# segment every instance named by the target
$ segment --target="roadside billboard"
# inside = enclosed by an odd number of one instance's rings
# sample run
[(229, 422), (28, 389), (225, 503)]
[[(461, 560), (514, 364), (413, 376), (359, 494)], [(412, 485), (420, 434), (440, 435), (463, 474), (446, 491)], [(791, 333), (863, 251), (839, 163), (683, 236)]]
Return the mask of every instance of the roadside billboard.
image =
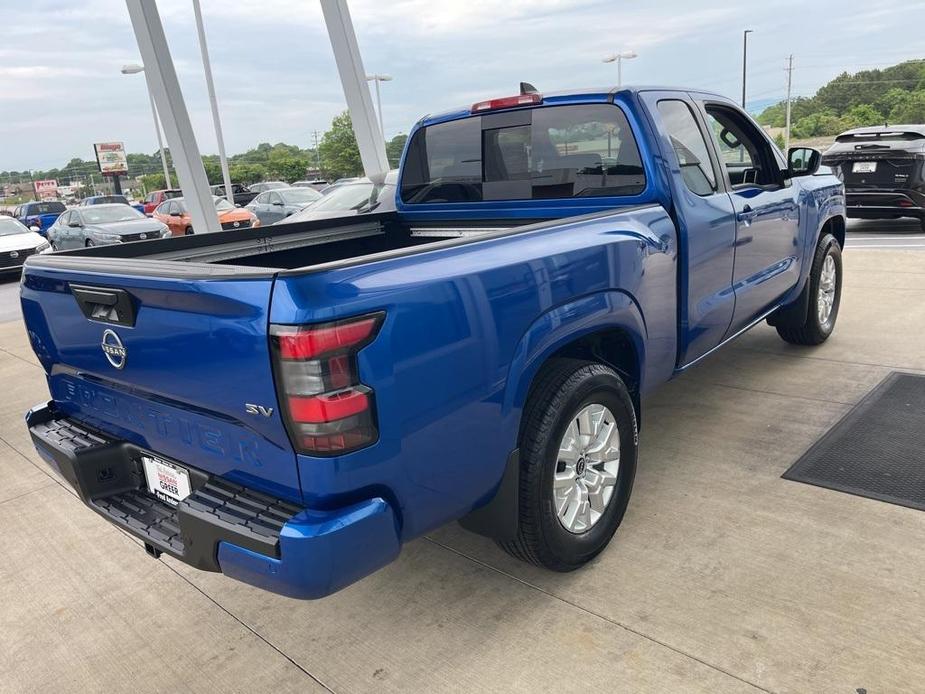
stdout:
[(42, 199), (49, 198), (53, 198), (57, 196), (58, 186), (57, 181), (52, 179), (47, 180), (38, 180), (34, 181), (34, 190), (37, 197)]
[(123, 175), (127, 173), (127, 160), (124, 148), (123, 143), (119, 142), (95, 143), (94, 148), (100, 172), (104, 175)]

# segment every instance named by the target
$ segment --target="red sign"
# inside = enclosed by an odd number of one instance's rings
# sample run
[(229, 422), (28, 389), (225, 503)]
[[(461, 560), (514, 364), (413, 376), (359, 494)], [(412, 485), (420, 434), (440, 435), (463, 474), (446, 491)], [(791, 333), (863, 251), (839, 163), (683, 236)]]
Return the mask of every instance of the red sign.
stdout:
[(53, 198), (57, 196), (57, 191), (58, 185), (56, 180), (50, 179), (52, 180), (38, 180), (34, 181), (34, 190), (37, 196), (41, 198)]

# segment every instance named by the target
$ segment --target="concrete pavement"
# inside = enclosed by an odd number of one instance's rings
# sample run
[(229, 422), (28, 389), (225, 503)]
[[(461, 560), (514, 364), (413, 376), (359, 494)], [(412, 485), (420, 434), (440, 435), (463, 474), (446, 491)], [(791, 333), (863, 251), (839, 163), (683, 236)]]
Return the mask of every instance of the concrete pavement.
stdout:
[(515, 561), (484, 540), (451, 525), (408, 545), (394, 564), (329, 599), (297, 603), (212, 574), (199, 573), (172, 559), (148, 559), (137, 542), (84, 508), (35, 455), (20, 417), (30, 405), (47, 397), (43, 380), (18, 321), (0, 325), (0, 583), (0, 691), (395, 691), (838, 692), (916, 692), (925, 680), (925, 604), (920, 583), (925, 569), (925, 516), (922, 512), (779, 479), (782, 472), (893, 368), (925, 373), (925, 256), (914, 250), (850, 249), (845, 254), (846, 282), (838, 328), (830, 341), (816, 350), (787, 345), (763, 325), (660, 390), (644, 407), (639, 470), (630, 509), (610, 548), (590, 566), (569, 575), (551, 574)]

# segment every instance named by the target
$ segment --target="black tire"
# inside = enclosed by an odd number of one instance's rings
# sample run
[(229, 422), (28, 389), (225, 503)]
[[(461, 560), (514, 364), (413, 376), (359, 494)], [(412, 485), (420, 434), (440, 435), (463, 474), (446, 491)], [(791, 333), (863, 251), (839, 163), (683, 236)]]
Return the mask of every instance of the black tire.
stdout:
[[(556, 359), (549, 362), (538, 375), (525, 407), (520, 434), (519, 527), (517, 538), (510, 542), (499, 542), (500, 546), (514, 557), (555, 571), (566, 572), (579, 568), (599, 554), (608, 544), (624, 516), (632, 490), (637, 458), (637, 421), (631, 397), (623, 381), (614, 370), (600, 363), (571, 359)], [(554, 502), (553, 481), (559, 461), (559, 446), (571, 421), (583, 407), (591, 403), (602, 404), (610, 410), (618, 427), (620, 446), (619, 468), (611, 498), (600, 517), (584, 532), (571, 532), (560, 522)]]
[(85, 247), (90, 247), (94, 246), (94, 244), (91, 239), (86, 239), (85, 242)]
[(919, 222), (921, 230), (925, 233), (925, 217), (921, 217), (923, 218), (919, 218)]
[(185, 230), (185, 235), (193, 235), (194, 233), (193, 228), (190, 226), (188, 226)]
[[(819, 241), (813, 259), (809, 280), (803, 292), (809, 292), (808, 298), (802, 296), (797, 303), (807, 302), (808, 309), (804, 317), (798, 312), (782, 311), (775, 322), (776, 330), (782, 339), (793, 344), (814, 346), (825, 342), (833, 332), (839, 309), (842, 284), (842, 269), (841, 246), (832, 234), (825, 234)], [(833, 303), (828, 319), (824, 323), (819, 320), (819, 303), (820, 299), (819, 286), (826, 258), (831, 256), (834, 262), (835, 270), (835, 283)]]

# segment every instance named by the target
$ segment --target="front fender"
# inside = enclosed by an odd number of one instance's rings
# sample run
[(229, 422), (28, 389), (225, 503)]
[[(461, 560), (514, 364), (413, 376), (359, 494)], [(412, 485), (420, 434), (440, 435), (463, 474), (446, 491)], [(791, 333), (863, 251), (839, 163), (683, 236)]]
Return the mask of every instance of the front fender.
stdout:
[(513, 410), (522, 409), (531, 385), (539, 369), (548, 358), (570, 343), (586, 335), (604, 330), (619, 329), (624, 331), (632, 341), (639, 363), (640, 380), (644, 372), (646, 332), (645, 322), (636, 302), (630, 294), (620, 290), (607, 290), (580, 297), (551, 309), (536, 319), (525, 332), (515, 349), (505, 388), (503, 410), (505, 414)]

